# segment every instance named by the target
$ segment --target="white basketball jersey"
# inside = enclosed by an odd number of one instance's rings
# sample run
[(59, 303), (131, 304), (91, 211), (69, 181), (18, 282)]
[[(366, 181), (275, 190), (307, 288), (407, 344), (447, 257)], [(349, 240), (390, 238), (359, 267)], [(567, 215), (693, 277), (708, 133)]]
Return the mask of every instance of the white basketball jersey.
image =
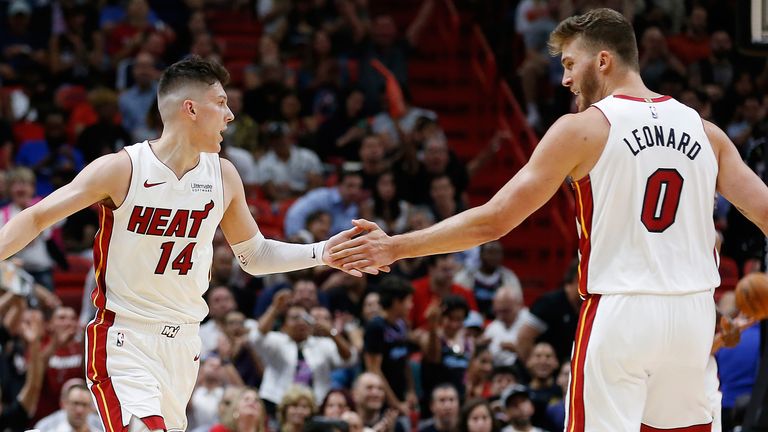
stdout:
[(147, 141), (124, 148), (131, 160), (132, 170), (130, 185), (124, 202), (115, 210), (100, 204), (100, 228), (95, 240), (94, 251), (97, 285), (91, 297), (97, 308), (106, 309), (126, 318), (152, 322), (189, 323), (200, 322), (209, 312), (202, 296), (207, 289), (212, 258), (212, 240), (223, 214), (223, 194), (220, 162), (217, 154), (201, 153), (199, 164), (180, 179), (155, 156)]
[(610, 123), (610, 133), (603, 152), (589, 175), (572, 184), (575, 195), (580, 244), (579, 289), (581, 294), (682, 294), (708, 290), (719, 286), (718, 257), (715, 247), (716, 234), (713, 221), (713, 213), (718, 164), (699, 114), (668, 96), (646, 99), (615, 95), (595, 103)]

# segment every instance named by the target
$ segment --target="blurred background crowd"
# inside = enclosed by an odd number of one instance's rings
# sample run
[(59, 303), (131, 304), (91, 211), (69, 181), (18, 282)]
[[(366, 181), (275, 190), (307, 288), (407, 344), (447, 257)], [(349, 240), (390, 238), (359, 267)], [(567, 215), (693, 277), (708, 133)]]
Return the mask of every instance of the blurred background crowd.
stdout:
[[(561, 87), (560, 60), (546, 54), (547, 35), (562, 18), (598, 6), (618, 9), (635, 22), (642, 75), (650, 88), (681, 100), (727, 131), (746, 161), (764, 180), (768, 174), (768, 65), (763, 57), (746, 57), (735, 45), (736, 1), (621, 0), (0, 0), (0, 225), (74, 177), (88, 162), (130, 144), (159, 137), (162, 130), (155, 97), (157, 81), (164, 67), (191, 54), (223, 62), (233, 76), (226, 88), (235, 119), (225, 132), (221, 155), (234, 163), (245, 184), (251, 210), (265, 236), (295, 242), (316, 242), (351, 226), (351, 218), (373, 219), (390, 235), (423, 228), (481, 202), (514, 173), (535, 140), (557, 116), (573, 110), (570, 93)], [(207, 301), (211, 312), (200, 330), (203, 343), (198, 383), (188, 408), (189, 431), (551, 431), (562, 430), (571, 349), (579, 312), (572, 204), (563, 194), (532, 222), (504, 239), (462, 253), (399, 261), (390, 275), (358, 278), (324, 268), (254, 278), (242, 272), (223, 236), (217, 237)], [(100, 221), (93, 206), (52, 227), (14, 257), (38, 283), (31, 296), (22, 297), (0, 290), (0, 430), (101, 431), (84, 379), (82, 327), (94, 316), (89, 296), (94, 284), (91, 246)], [(718, 198), (713, 216), (721, 233), (723, 286), (716, 295), (721, 315), (737, 315), (731, 288), (742, 274), (765, 269), (765, 236), (725, 201)], [(726, 431), (738, 430), (758, 371), (760, 333), (757, 325), (746, 329), (738, 345), (715, 352), (720, 370), (722, 401), (715, 401)]]

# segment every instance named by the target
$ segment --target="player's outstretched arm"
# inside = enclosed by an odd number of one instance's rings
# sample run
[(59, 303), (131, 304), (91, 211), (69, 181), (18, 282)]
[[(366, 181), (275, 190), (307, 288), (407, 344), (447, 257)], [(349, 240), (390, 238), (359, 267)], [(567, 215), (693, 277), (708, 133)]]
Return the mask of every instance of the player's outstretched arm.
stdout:
[(725, 133), (717, 126), (705, 120), (704, 124), (705, 130), (716, 154), (719, 167), (717, 181), (717, 190), (743, 214), (768, 236), (768, 188), (763, 182), (743, 161), (736, 147)]
[[(263, 274), (287, 272), (324, 264), (338, 268), (340, 267), (329, 262), (328, 253), (325, 249), (348, 240), (361, 233), (361, 229), (355, 227), (338, 234), (327, 241), (310, 244), (295, 244), (266, 239), (261, 233), (247, 206), (243, 184), (239, 175), (230, 161), (221, 159), (224, 190), (224, 199), (225, 211), (220, 225), (225, 236), (232, 248), (243, 270), (251, 274)], [(360, 270), (344, 270), (355, 276), (362, 276)], [(361, 269), (370, 273), (377, 273), (379, 269), (373, 268)]]
[(393, 237), (389, 237), (373, 223), (363, 220), (354, 221), (355, 225), (366, 230), (368, 234), (331, 248), (331, 257), (336, 265), (340, 263), (347, 269), (388, 265), (398, 259), (461, 251), (498, 238), (506, 234), (549, 200), (569, 175), (579, 178), (589, 172), (583, 168), (591, 160), (597, 160), (608, 133), (608, 124), (601, 112), (594, 107), (581, 113), (566, 115), (556, 122), (543, 137), (526, 165), (486, 203), (453, 216), (425, 229)]
[(36, 204), (22, 211), (0, 229), (0, 259), (6, 259), (20, 250), (39, 235), (42, 231), (55, 223), (88, 206), (105, 199), (122, 202), (129, 184), (131, 169), (129, 158), (125, 151), (101, 157), (87, 166), (68, 184), (56, 190)]

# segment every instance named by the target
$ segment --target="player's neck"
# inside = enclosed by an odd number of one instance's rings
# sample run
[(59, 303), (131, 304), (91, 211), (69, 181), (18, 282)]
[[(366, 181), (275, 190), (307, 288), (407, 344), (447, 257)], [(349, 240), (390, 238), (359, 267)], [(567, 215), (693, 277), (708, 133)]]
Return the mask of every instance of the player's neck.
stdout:
[(200, 155), (200, 150), (195, 146), (194, 141), (187, 134), (181, 133), (174, 133), (174, 131), (164, 130), (160, 138), (150, 142), (152, 150), (158, 159), (167, 166), (180, 178), (187, 172), (193, 169), (198, 164)]
[(651, 98), (660, 96), (661, 95), (648, 89), (637, 72), (629, 72), (618, 76), (613, 80), (607, 82), (605, 88), (605, 96), (612, 95), (623, 95), (644, 98)]

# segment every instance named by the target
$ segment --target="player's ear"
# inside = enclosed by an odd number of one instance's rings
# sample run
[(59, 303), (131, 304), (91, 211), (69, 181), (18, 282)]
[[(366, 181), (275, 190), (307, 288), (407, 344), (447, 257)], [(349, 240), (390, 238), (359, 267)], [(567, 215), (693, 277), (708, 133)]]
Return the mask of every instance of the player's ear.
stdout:
[(194, 101), (193, 101), (189, 99), (183, 101), (183, 112), (188, 115), (194, 118), (196, 115), (196, 110)]
[(607, 51), (603, 50), (598, 53), (599, 65), (599, 67), (598, 65), (600, 71), (604, 71), (609, 68), (612, 62), (612, 58), (611, 54)]

